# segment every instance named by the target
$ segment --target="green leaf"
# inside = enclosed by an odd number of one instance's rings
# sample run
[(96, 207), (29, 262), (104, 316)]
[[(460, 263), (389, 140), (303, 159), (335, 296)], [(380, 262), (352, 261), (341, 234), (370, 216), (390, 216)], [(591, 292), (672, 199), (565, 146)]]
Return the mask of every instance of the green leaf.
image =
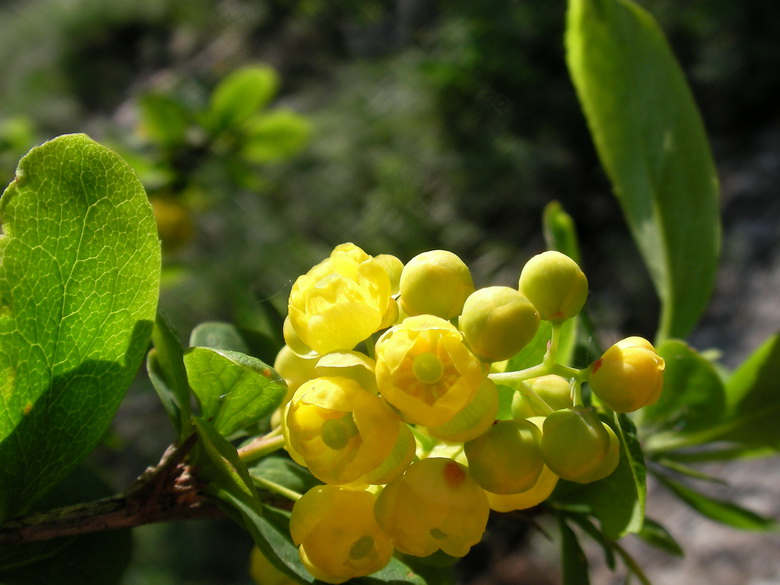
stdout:
[(666, 528), (659, 523), (649, 518), (645, 518), (644, 524), (638, 536), (647, 543), (669, 554), (676, 556), (683, 557), (684, 553), (683, 549)]
[(577, 236), (575, 224), (571, 216), (563, 210), (563, 208), (558, 201), (552, 201), (546, 205), (543, 211), (543, 228), (545, 241), (549, 249), (558, 251), (568, 256), (579, 265), (581, 261), (580, 249)]
[[(225, 439), (208, 421), (197, 417), (192, 420), (199, 439), (198, 445), (199, 449), (196, 454), (197, 463), (201, 476), (209, 480), (205, 490), (220, 501), (232, 502), (232, 498), (239, 498), (246, 504), (260, 513), (261, 509), (261, 504), (253, 483), (246, 467), (240, 458), (234, 446)], [(231, 498), (225, 499), (226, 495), (230, 494)]]
[[(130, 529), (125, 529), (56, 539), (40, 542), (0, 547), (0, 585), (82, 585), (86, 583), (98, 583), (102, 585), (115, 585), (121, 582), (123, 574), (131, 559), (132, 542)], [(37, 503), (36, 512), (98, 499), (111, 495), (111, 490), (96, 474), (84, 466), (80, 466)]]
[(615, 560), (613, 548), (613, 542), (606, 538), (604, 534), (593, 524), (587, 516), (580, 514), (570, 513), (565, 516), (570, 520), (575, 523), (598, 544), (603, 550), (607, 567), (611, 570), (615, 570)]
[(698, 321), (710, 296), (716, 272), (720, 237), (717, 176), (706, 134), (698, 111), (683, 75), (658, 25), (648, 13), (633, 2), (625, 0), (570, 0), (566, 32), (567, 64), (602, 163), (609, 177), (662, 303), (662, 312), (658, 338), (685, 338)]
[(241, 333), (236, 326), (230, 323), (220, 322), (205, 322), (196, 326), (193, 330), (191, 334), (189, 343), (191, 347), (205, 347), (220, 350), (228, 350), (248, 354), (250, 350)]
[(675, 433), (705, 429), (712, 426), (722, 419), (725, 411), (725, 393), (722, 381), (713, 365), (685, 343), (678, 340), (669, 340), (657, 347), (658, 354), (665, 360), (664, 387), (660, 398), (655, 404), (644, 408), (639, 412), (638, 423), (640, 427), (646, 426), (658, 429), (674, 429)]
[(567, 524), (564, 514), (558, 514), (558, 523), (561, 535), (562, 559), (562, 581), (563, 585), (590, 585), (588, 560), (580, 545), (576, 535)]
[(213, 91), (206, 117), (206, 125), (212, 132), (217, 133), (230, 129), (235, 128), (246, 121), (258, 110), (266, 105), (276, 93), (278, 86), (278, 77), (272, 68), (265, 66), (251, 66), (236, 70), (226, 76)]
[(711, 498), (663, 475), (655, 474), (659, 481), (669, 489), (679, 498), (700, 514), (717, 522), (743, 530), (758, 531), (770, 531), (777, 530), (778, 526), (775, 520), (761, 516), (732, 502)]
[(104, 434), (140, 364), (149, 342), (159, 292), (160, 252), (155, 223), (145, 192), (133, 171), (116, 154), (82, 134), (60, 137), (32, 150), (20, 162), (17, 175), (0, 199), (0, 217), (5, 236), (0, 237), (0, 522), (56, 485), (90, 452)]
[(164, 315), (158, 311), (152, 333), (152, 340), (154, 347), (147, 356), (147, 371), (151, 381), (167, 413), (171, 419), (177, 431), (179, 439), (183, 439), (193, 432), (189, 420), (191, 416), (190, 391), (183, 360), (184, 350), (173, 327)]
[(249, 119), (243, 127), (244, 137), (241, 153), (248, 161), (260, 163), (289, 158), (299, 152), (307, 145), (311, 132), (310, 125), (306, 119), (292, 111), (276, 110)]
[(141, 97), (138, 104), (141, 117), (142, 130), (153, 140), (165, 146), (175, 146), (181, 144), (185, 141), (187, 131), (190, 125), (191, 115), (183, 103), (169, 96), (161, 94), (146, 94)]
[(283, 380), (274, 370), (258, 359), (238, 352), (198, 347), (188, 349), (184, 356), (184, 361), (190, 386), (201, 404), (202, 416), (213, 421), (215, 429), (224, 436), (228, 436), (255, 423), (278, 407), (286, 394), (287, 388)]

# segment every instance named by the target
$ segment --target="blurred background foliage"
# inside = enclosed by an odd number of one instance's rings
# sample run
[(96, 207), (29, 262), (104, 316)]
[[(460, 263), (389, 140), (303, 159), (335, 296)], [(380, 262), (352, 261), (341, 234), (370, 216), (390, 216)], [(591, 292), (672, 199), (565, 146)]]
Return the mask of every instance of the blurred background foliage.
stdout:
[[(514, 284), (523, 261), (544, 247), (539, 225), (544, 205), (555, 199), (576, 219), (583, 246), (583, 264), (592, 289), (589, 305), (606, 343), (623, 331), (652, 337), (657, 319), (657, 302), (596, 156), (565, 67), (562, 40), (566, 2), (549, 0), (340, 0), (0, 0), (0, 174), (10, 180), (19, 157), (35, 144), (63, 133), (83, 132), (119, 151), (140, 174), (158, 215), (165, 252), (165, 284), (161, 304), (184, 337), (201, 320), (233, 320), (256, 342), (257, 356), (271, 362), (280, 337), (279, 321), (292, 280), (342, 241), (353, 241), (371, 253), (393, 253), (405, 260), (428, 248), (455, 250), (473, 268), (476, 284)], [(774, 0), (643, 0), (643, 4), (660, 20), (689, 78), (720, 161), (732, 161), (757, 148), (756, 132), (778, 125), (780, 22)], [(200, 527), (139, 529), (139, 559), (128, 573), (127, 583), (247, 583), (244, 544), (234, 554), (219, 547), (242, 537), (229, 523), (207, 523)], [(123, 418), (103, 454), (106, 463), (129, 448), (147, 465), (170, 437), (150, 437), (145, 422), (159, 416), (142, 389), (128, 398)], [(748, 258), (776, 240), (773, 234), (752, 248), (729, 247), (724, 252), (732, 259)], [(116, 470), (118, 488), (131, 480), (141, 469)], [(723, 200), (728, 233), (730, 201)]]

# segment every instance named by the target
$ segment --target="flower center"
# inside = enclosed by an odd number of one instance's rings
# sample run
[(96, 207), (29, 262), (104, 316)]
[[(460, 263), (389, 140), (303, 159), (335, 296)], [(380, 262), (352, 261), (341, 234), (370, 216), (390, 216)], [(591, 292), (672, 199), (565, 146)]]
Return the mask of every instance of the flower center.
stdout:
[(323, 442), (330, 448), (336, 450), (343, 449), (348, 443), (351, 438), (359, 433), (351, 412), (340, 419), (328, 419), (322, 425), (320, 430)]
[(375, 542), (374, 538), (366, 535), (361, 537), (353, 543), (350, 549), (349, 554), (350, 559), (357, 561), (361, 560), (370, 554), (374, 548)]
[(438, 382), (442, 377), (444, 370), (443, 364), (440, 359), (436, 354), (429, 352), (425, 352), (414, 357), (412, 367), (414, 375), (419, 381), (428, 384), (432, 384)]

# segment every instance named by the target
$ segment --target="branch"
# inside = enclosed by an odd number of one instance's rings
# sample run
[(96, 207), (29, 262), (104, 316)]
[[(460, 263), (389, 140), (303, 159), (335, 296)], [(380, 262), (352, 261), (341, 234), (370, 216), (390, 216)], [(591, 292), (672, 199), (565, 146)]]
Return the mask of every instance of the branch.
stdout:
[(168, 448), (157, 466), (149, 468), (124, 492), (104, 499), (27, 515), (11, 520), (0, 527), (0, 546), (40, 541), (101, 531), (139, 526), (158, 522), (219, 517), (224, 517), (223, 512), (201, 492), (200, 487), (189, 466), (184, 463), (184, 458), (194, 443), (194, 435), (180, 446)]

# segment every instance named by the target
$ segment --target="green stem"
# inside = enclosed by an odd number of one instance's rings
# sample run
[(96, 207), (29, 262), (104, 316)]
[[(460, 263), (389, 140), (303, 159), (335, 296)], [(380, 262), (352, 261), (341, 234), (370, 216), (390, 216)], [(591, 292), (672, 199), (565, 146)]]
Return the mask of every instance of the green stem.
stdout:
[(278, 450), (284, 447), (285, 443), (285, 439), (281, 432), (281, 427), (277, 427), (266, 435), (258, 437), (238, 450), (239, 457), (246, 463), (250, 463)]
[(278, 494), (295, 502), (301, 498), (302, 494), (266, 479), (253, 475), (252, 478), (253, 482), (256, 486), (261, 487)]

